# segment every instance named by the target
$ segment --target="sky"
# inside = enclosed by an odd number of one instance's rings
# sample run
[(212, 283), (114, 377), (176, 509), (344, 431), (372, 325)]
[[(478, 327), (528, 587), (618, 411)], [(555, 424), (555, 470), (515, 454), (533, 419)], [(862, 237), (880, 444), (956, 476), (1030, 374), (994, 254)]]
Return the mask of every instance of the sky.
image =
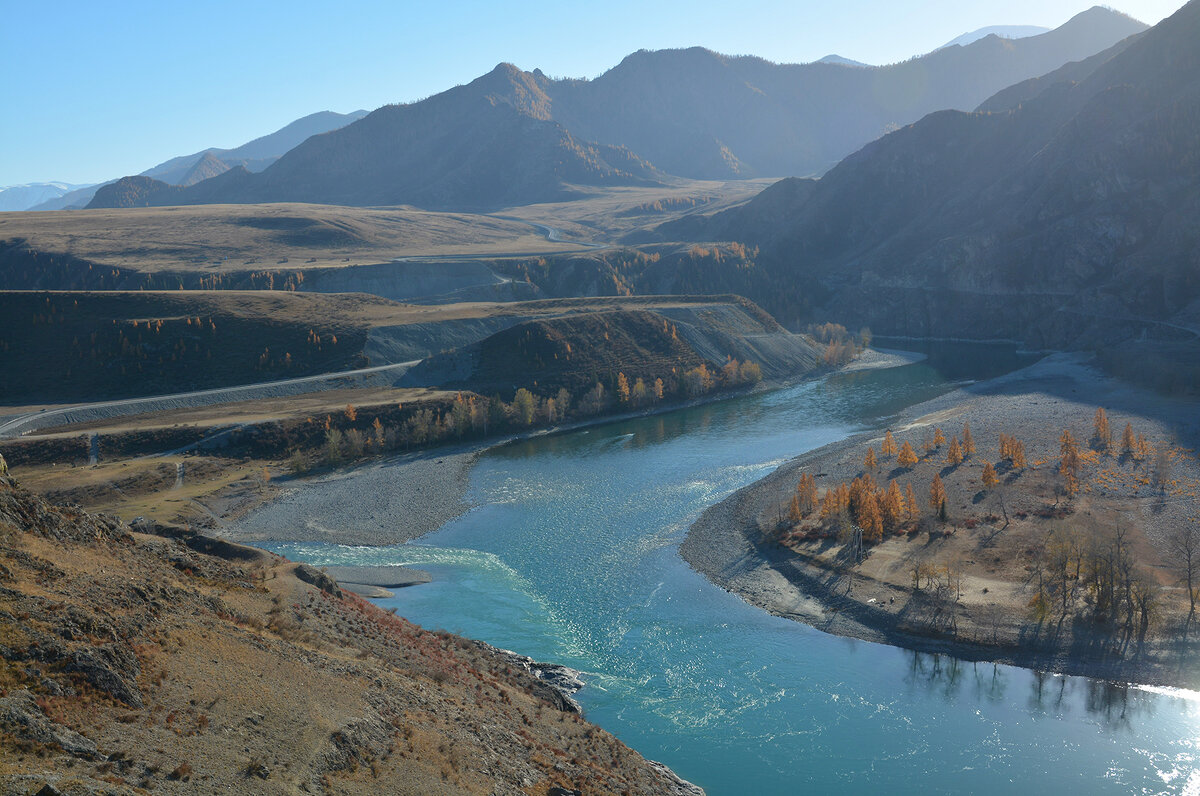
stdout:
[[(729, 0), (606, 0), (602, 2), (469, 2), (465, 0), (212, 1), (114, 0), (0, 0), (0, 186), (45, 181), (96, 182), (141, 172), (169, 158), (213, 147), (232, 148), (318, 110), (345, 112), (416, 100), (471, 80), (505, 61), (557, 77), (596, 77), (635, 50), (701, 46), (727, 54), (753, 54), (777, 62), (804, 63), (833, 53), (872, 64), (893, 63), (931, 50), (966, 32), (992, 25), (1036, 25), (1053, 28), (1094, 4), (1095, 0)], [(1152, 25), (1180, 8), (1183, 0), (1115, 0), (1113, 7)]]

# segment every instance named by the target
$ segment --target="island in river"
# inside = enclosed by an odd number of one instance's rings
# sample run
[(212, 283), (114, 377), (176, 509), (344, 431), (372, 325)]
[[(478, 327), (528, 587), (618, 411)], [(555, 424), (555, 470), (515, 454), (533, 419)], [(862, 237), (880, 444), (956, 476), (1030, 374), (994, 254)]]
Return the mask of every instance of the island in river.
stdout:
[[(702, 513), (680, 550), (687, 563), (718, 585), (771, 612), (835, 634), (957, 656), (1115, 680), (1190, 687), (1200, 686), (1187, 585), (1187, 549), (1199, 550), (1200, 527), (1195, 500), (1200, 471), (1193, 449), (1198, 432), (1196, 403), (1161, 396), (1103, 376), (1077, 355), (1053, 355), (1026, 369), (960, 389), (908, 409), (887, 428), (899, 448), (909, 442), (920, 459), (905, 467), (886, 448), (883, 428), (801, 455)], [(876, 542), (857, 546), (849, 512), (826, 503), (826, 496), (857, 478), (883, 497), (891, 483), (913, 487), (900, 521)], [(798, 517), (791, 499), (805, 473), (814, 477), (816, 505)], [(1075, 440), (1074, 493), (1062, 468), (1064, 430)], [(1026, 447), (1024, 467), (1001, 455), (1000, 434)], [(955, 464), (949, 450), (963, 434), (969, 427), (975, 450)], [(1095, 438), (1096, 409), (1104, 408), (1112, 443)], [(935, 476), (945, 488), (944, 512), (929, 507)], [(1121, 438), (1127, 423), (1133, 433), (1133, 448), (1126, 451)], [(997, 473), (995, 483), (984, 485), (985, 467)]]

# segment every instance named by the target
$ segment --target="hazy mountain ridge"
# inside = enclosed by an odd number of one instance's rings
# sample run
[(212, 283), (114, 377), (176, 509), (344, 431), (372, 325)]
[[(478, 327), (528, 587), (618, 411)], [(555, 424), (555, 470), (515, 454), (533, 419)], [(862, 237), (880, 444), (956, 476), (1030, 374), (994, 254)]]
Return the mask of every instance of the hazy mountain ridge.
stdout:
[(929, 112), (949, 108), (970, 109), (1005, 87), (1099, 52), (1147, 26), (1117, 12), (1097, 7), (1081, 13), (1054, 31), (1017, 40), (989, 36), (965, 46), (943, 49), (890, 66), (849, 69), (836, 63), (775, 64), (753, 56), (729, 57), (700, 48), (636, 52), (594, 80), (551, 80), (535, 72), (544, 91), (552, 98), (554, 118), (580, 136), (605, 143), (625, 145), (666, 172), (686, 177), (714, 179), (818, 174), (889, 129), (916, 121)]
[(0, 187), (0, 211), (20, 211), (42, 203), (55, 200), (69, 193), (90, 187), (85, 185), (78, 185), (61, 182), (44, 182)]
[(953, 47), (886, 67), (848, 67), (840, 62), (780, 66), (755, 57), (728, 57), (700, 48), (634, 53), (595, 80), (557, 80), (505, 64), (471, 82), (411, 104), (386, 106), (339, 130), (309, 138), (252, 179), (237, 181), (238, 190), (160, 193), (160, 200), (189, 204), (207, 201), (243, 203), (289, 201), (359, 205), (412, 204), (428, 208), (483, 208), (561, 200), (583, 185), (644, 184), (662, 179), (662, 173), (691, 178), (719, 179), (818, 173), (887, 130), (944, 107), (973, 108), (1000, 89), (1091, 55), (1146, 26), (1114, 11), (1094, 7), (1046, 34), (1013, 41), (990, 36), (964, 47)]
[[(573, 185), (643, 184), (657, 182), (662, 175), (627, 149), (581, 141), (549, 117), (549, 100), (531, 75), (504, 63), (485, 76), (415, 104), (384, 106), (352, 125), (307, 139), (259, 175), (242, 175), (221, 185), (197, 184), (178, 194), (160, 190), (147, 199), (151, 204), (229, 202), (299, 201), (357, 205), (415, 204), (427, 207), (486, 207), (565, 198)], [(108, 206), (100, 195), (92, 207)]]
[[(1200, 4), (1194, 0), (1175, 15), (1100, 61), (1071, 69), (1082, 81), (1047, 79), (1045, 89), (1010, 111), (986, 113), (939, 112), (862, 148), (810, 187), (790, 181), (762, 193), (748, 204), (709, 220), (709, 232), (762, 246), (762, 259), (778, 277), (802, 281), (829, 312), (882, 333), (925, 336), (1010, 337), (1045, 346), (1097, 345), (1141, 334), (1183, 340), (1200, 335), (1191, 306), (1200, 298), (1200, 232), (1192, 221), (1200, 207), (1200, 74)], [(790, 219), (785, 225), (763, 224), (762, 219)], [(664, 235), (690, 230), (677, 225), (663, 230)]]
[(1043, 34), (1052, 29), (1040, 26), (1024, 25), (999, 25), (986, 27), (960, 35), (937, 49), (943, 49), (954, 46), (965, 46), (985, 37), (993, 35), (1003, 39), (1016, 39)]
[(301, 118), (272, 133), (262, 136), (232, 149), (211, 148), (189, 155), (176, 157), (148, 169), (140, 174), (168, 183), (187, 186), (238, 165), (244, 166), (250, 171), (262, 171), (282, 155), (311, 136), (342, 127), (367, 115), (368, 111), (360, 110), (345, 114), (328, 111), (320, 111)]
[[(272, 133), (262, 136), (232, 149), (211, 148), (189, 155), (172, 158), (149, 169), (136, 176), (148, 177), (166, 184), (188, 186), (220, 174), (239, 165), (250, 171), (261, 171), (283, 154), (311, 135), (337, 128), (361, 118), (368, 112), (360, 110), (345, 115), (329, 111), (317, 112), (301, 118)], [(111, 180), (102, 184), (68, 186), (69, 190), (16, 207), (0, 206), (0, 210), (23, 210), (46, 211), (87, 207), (101, 187), (114, 184), (119, 180)], [(5, 193), (0, 190), (0, 202)]]

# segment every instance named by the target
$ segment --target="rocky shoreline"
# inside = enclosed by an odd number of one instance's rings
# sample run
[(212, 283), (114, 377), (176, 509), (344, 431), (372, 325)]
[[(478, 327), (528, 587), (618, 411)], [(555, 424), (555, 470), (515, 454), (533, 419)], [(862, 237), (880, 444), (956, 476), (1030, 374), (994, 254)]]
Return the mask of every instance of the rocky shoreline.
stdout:
[[(220, 536), (251, 545), (267, 541), (286, 542), (319, 541), (353, 545), (384, 546), (401, 544), (436, 530), (471, 509), (466, 496), (470, 470), (476, 456), (488, 446), (478, 445), (415, 452), (283, 486), (270, 502), (270, 512), (262, 512), (262, 505), (249, 512), (234, 525), (216, 530)], [(319, 515), (313, 508), (315, 500), (322, 505)]]
[[(718, 586), (767, 611), (832, 634), (976, 661), (987, 661), (1108, 680), (1170, 686), (1199, 687), (1200, 675), (1190, 664), (1193, 649), (1167, 641), (1151, 642), (1133, 657), (1095, 653), (1104, 646), (1080, 632), (1030, 635), (1022, 626), (1023, 607), (1003, 618), (976, 605), (960, 611), (954, 633), (914, 632), (912, 615), (921, 610), (921, 593), (868, 577), (832, 570), (821, 561), (792, 552), (762, 539), (762, 516), (775, 514), (778, 495), (791, 492), (802, 471), (818, 472), (831, 481), (850, 480), (860, 471), (866, 447), (880, 442), (882, 430), (864, 433), (799, 456), (705, 511), (691, 527), (679, 553), (690, 566)], [(1055, 355), (1027, 368), (990, 381), (968, 386), (906, 410), (892, 423), (892, 429), (911, 429), (934, 423), (961, 425), (966, 420), (977, 430), (997, 422), (1010, 423), (1024, 434), (1049, 436), (1053, 440), (1082, 408), (1089, 420), (1094, 402), (1107, 402), (1122, 425), (1128, 415), (1143, 428), (1155, 424), (1159, 433), (1192, 437), (1197, 433), (1194, 405), (1154, 396), (1101, 375), (1076, 356)]]

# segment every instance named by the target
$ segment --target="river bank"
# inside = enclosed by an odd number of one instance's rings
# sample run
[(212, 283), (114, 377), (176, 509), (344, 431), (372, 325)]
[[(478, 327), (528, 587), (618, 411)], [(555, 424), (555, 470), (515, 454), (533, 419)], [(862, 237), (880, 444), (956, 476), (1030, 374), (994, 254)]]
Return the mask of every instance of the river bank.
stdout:
[[(934, 472), (945, 479), (950, 523), (933, 529), (926, 519), (918, 533), (884, 539), (858, 566), (846, 567), (839, 558), (843, 547), (830, 539), (784, 546), (768, 541), (802, 472), (814, 474), (821, 489), (859, 477), (868, 447), (880, 447), (882, 427), (799, 456), (702, 513), (679, 550), (690, 566), (721, 587), (770, 612), (834, 634), (925, 651), (1112, 680), (1187, 687), (1200, 686), (1200, 673), (1189, 664), (1195, 643), (1180, 642), (1179, 608), (1188, 609), (1167, 553), (1169, 534), (1194, 520), (1200, 469), (1191, 450), (1199, 434), (1196, 404), (1162, 397), (1101, 375), (1078, 356), (1054, 355), (1015, 373), (964, 387), (901, 412), (889, 425), (899, 443), (908, 440), (916, 447), (937, 426), (949, 437), (969, 422), (980, 451), (960, 466), (946, 466), (944, 447), (910, 469), (883, 462), (874, 474), (885, 486), (889, 477), (916, 484), (922, 507)], [(1029, 603), (1035, 591), (1036, 551), (1052, 527), (1072, 529), (1085, 537), (1103, 532), (1115, 519), (1132, 532), (1148, 573), (1159, 585), (1163, 611), (1144, 641), (1114, 648), (1108, 635), (1075, 618), (1073, 609), (1037, 624), (1029, 618)], [(1096, 406), (1105, 406), (1117, 439), (1126, 422), (1171, 452), (1172, 483), (1163, 493), (1148, 488), (1149, 464), (1089, 454), (1090, 477), (1064, 516), (1049, 521), (1036, 516), (1054, 496), (1059, 434), (1067, 428), (1080, 440), (1088, 440)], [(983, 490), (978, 479), (985, 462), (997, 462), (996, 440), (999, 433), (1018, 435), (1029, 448), (1030, 468), (1009, 478), (1002, 495)], [(961, 579), (961, 595), (947, 607), (911, 585), (914, 562), (953, 567)]]
[[(213, 507), (220, 520), (238, 519), (236, 526), (210, 529), (211, 533), (243, 543), (317, 541), (353, 545), (386, 546), (415, 540), (455, 519), (472, 508), (467, 495), (469, 473), (477, 456), (489, 449), (523, 439), (570, 432), (609, 423), (689, 408), (751, 392), (774, 390), (815, 377), (808, 373), (798, 379), (765, 381), (748, 390), (721, 393), (644, 410), (592, 418), (461, 445), (429, 449), (367, 462), (355, 467), (340, 469), (304, 481), (276, 479), (269, 489), (230, 490), (237, 494)], [(923, 360), (924, 355), (910, 352), (867, 349), (839, 372), (896, 367)], [(346, 487), (333, 503), (321, 496), (319, 512), (315, 510), (306, 483), (342, 483)], [(273, 504), (269, 519), (255, 513), (267, 503)]]

